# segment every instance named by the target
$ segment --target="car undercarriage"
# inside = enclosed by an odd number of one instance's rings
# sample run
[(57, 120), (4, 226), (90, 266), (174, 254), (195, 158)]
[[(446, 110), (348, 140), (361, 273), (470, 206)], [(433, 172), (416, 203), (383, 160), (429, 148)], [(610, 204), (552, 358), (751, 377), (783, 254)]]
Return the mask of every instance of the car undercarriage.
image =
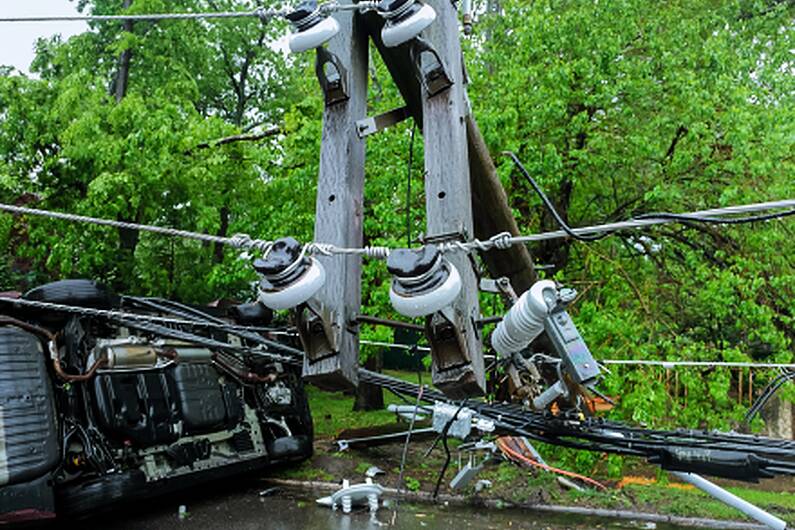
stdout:
[[(256, 304), (229, 307), (225, 310), (198, 309), (158, 300), (116, 296), (101, 285), (87, 280), (66, 280), (35, 288), (20, 299), (85, 308), (83, 312), (61, 313), (29, 306), (9, 308), (0, 317), (0, 500), (1, 522), (17, 522), (83, 514), (121, 502), (150, 497), (215, 479), (263, 469), (278, 463), (304, 460), (312, 455), (312, 420), (298, 369), (257, 353), (256, 335), (249, 331), (234, 336), (228, 332), (243, 324), (268, 326), (272, 314)], [(98, 318), (91, 310), (110, 312), (123, 309), (126, 319)], [(135, 314), (159, 324), (142, 325)], [(211, 346), (225, 344), (224, 352)]]

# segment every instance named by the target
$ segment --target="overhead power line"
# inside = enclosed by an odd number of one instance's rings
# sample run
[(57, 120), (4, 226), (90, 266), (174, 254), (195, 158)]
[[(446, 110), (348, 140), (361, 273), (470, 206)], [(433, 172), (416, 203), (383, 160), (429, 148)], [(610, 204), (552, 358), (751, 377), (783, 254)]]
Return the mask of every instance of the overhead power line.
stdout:
[[(165, 20), (234, 19), (245, 18), (257, 18), (263, 21), (267, 21), (276, 18), (283, 18), (292, 9), (272, 9), (259, 8), (247, 11), (165, 13), (104, 15), (52, 15), (17, 17), (0, 17), (0, 23), (60, 22), (155, 22)], [(378, 1), (363, 0), (359, 2), (350, 4), (340, 4), (334, 1), (321, 4), (317, 8), (320, 13), (326, 14), (345, 11), (361, 11), (376, 10), (378, 6)]]
[(0, 203), (0, 209), (11, 213), (31, 215), (66, 221), (100, 225), (129, 230), (137, 230), (154, 233), (166, 236), (192, 239), (212, 243), (217, 243), (232, 246), (238, 248), (261, 248), (265, 250), (271, 243), (259, 240), (253, 240), (247, 235), (235, 235), (231, 237), (226, 237), (165, 227), (120, 221), (60, 212), (22, 207)]
[[(795, 370), (795, 363), (789, 363), (741, 362), (719, 361), (678, 361), (634, 359), (603, 359), (598, 361), (602, 365), (652, 366), (662, 367), (667, 369), (684, 368), (731, 368), (776, 369), (784, 369)], [(375, 341), (360, 339), (362, 344), (384, 347), (410, 350), (416, 347), (405, 344), (391, 342)], [(418, 346), (416, 349), (423, 352), (429, 352), (431, 348)]]
[(113, 319), (125, 319), (140, 320), (162, 324), (179, 325), (217, 329), (229, 331), (282, 332), (283, 328), (275, 328), (251, 326), (244, 326), (206, 320), (190, 320), (139, 313), (133, 313), (128, 311), (112, 310), (78, 306), (18, 298), (12, 298), (0, 296), (0, 304), (8, 304), (21, 307), (28, 307), (46, 311), (71, 313), (80, 315)]
[[(644, 217), (621, 222), (569, 229), (578, 234), (610, 233), (672, 223), (699, 223), (703, 222), (733, 224), (740, 222), (757, 222), (795, 215), (795, 199), (785, 200), (719, 208), (679, 214), (651, 214), (655, 217)], [(226, 245), (241, 249), (258, 250), (266, 254), (275, 241), (251, 238), (248, 234), (236, 234), (230, 237), (219, 236), (160, 226), (126, 222), (47, 210), (30, 208), (0, 203), (0, 210), (11, 213), (32, 215), (72, 222), (79, 222), (154, 233), (171, 237), (179, 237)], [(506, 232), (493, 236), (486, 240), (475, 239), (467, 242), (445, 242), (437, 245), (441, 252), (473, 252), (508, 248), (512, 245), (571, 237), (565, 230), (520, 236), (513, 236)], [(304, 245), (304, 252), (313, 255), (356, 255), (376, 259), (386, 259), (393, 248), (382, 246), (352, 247), (339, 247), (328, 243), (311, 242)], [(770, 213), (743, 218), (737, 218), (733, 216), (761, 212)]]
[(673, 361), (657, 360), (622, 359), (618, 360), (601, 360), (600, 363), (606, 365), (659, 366), (668, 369), (680, 367), (700, 367), (711, 368), (715, 367), (728, 368), (755, 368), (774, 369), (778, 368), (789, 369), (795, 369), (795, 364), (787, 363), (736, 362), (708, 361)]
[(0, 23), (35, 22), (103, 22), (145, 21), (154, 22), (165, 20), (229, 19), (238, 18), (258, 18), (262, 20), (269, 20), (275, 18), (282, 17), (286, 14), (286, 10), (280, 10), (259, 8), (254, 10), (248, 11), (210, 12), (186, 13), (131, 14), (123, 15), (82, 15), (48, 16), (12, 17), (0, 17)]
[[(625, 230), (641, 228), (657, 225), (688, 222), (693, 223), (709, 222), (719, 224), (737, 224), (738, 220), (727, 216), (791, 208), (788, 210), (772, 213), (769, 218), (763, 219), (756, 216), (750, 219), (738, 219), (747, 222), (756, 222), (795, 215), (795, 199), (785, 200), (719, 208), (697, 211), (685, 214), (679, 214), (659, 213), (619, 222), (603, 224), (571, 229), (576, 235), (584, 235), (604, 233), (612, 233)], [(524, 243), (568, 238), (569, 234), (564, 229), (538, 234), (514, 237), (513, 242)]]

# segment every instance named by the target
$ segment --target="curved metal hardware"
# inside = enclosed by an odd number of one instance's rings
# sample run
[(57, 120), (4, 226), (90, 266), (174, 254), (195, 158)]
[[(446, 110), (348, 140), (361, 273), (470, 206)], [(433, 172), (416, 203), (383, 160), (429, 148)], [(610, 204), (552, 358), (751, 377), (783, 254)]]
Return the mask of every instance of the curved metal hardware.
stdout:
[(316, 53), (315, 72), (324, 95), (326, 107), (347, 101), (349, 98), (347, 87), (347, 71), (337, 56), (324, 47), (318, 47)]
[[(453, 86), (453, 82), (446, 70), (440, 55), (430, 42), (422, 38), (418, 37), (411, 41), (409, 50), (410, 58), (415, 70), (415, 74), (430, 98)], [(427, 66), (423, 67), (422, 62), (423, 54), (427, 54), (431, 56), (433, 60), (427, 62)]]

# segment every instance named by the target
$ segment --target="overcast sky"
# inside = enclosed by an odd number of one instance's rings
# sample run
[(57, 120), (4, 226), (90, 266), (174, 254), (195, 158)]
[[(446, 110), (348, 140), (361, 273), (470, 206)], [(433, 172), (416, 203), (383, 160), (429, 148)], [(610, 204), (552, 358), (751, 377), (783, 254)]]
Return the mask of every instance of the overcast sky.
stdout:
[[(87, 25), (82, 22), (55, 22), (51, 23), (38, 22), (34, 23), (0, 23), (0, 65), (12, 65), (21, 71), (27, 72), (34, 55), (34, 45), (38, 38), (61, 34), (65, 41), (69, 36), (86, 31)], [(72, 15), (77, 14), (76, 3), (68, 0), (0, 0), (0, 18), (7, 17), (39, 16), (48, 15)]]

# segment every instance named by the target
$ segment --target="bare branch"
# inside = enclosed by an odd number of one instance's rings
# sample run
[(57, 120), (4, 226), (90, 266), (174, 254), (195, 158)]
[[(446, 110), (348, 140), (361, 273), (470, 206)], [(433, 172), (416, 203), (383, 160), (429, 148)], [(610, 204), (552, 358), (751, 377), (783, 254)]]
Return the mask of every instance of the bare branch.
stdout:
[(279, 134), (282, 130), (277, 126), (262, 132), (254, 134), (238, 134), (198, 144), (193, 149), (187, 150), (184, 154), (188, 155), (192, 154), (195, 150), (211, 148), (233, 143), (248, 141), (253, 142), (259, 141)]

